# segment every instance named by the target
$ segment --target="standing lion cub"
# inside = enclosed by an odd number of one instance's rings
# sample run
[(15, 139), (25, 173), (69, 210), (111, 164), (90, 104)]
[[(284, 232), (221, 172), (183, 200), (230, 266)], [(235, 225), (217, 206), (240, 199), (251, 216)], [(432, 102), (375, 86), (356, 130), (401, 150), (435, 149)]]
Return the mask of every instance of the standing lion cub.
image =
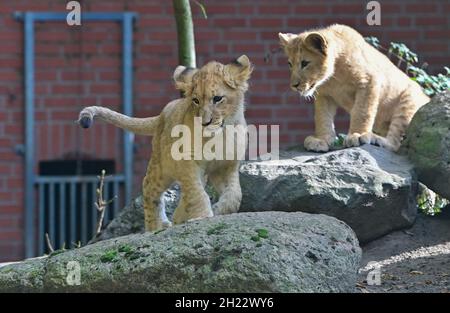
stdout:
[(344, 144), (348, 147), (358, 146), (362, 144), (375, 144), (393, 151), (398, 150), (407, 127), (416, 111), (430, 100), (422, 91), (421, 87), (393, 64), (388, 58), (366, 42), (360, 34), (350, 27), (342, 25), (333, 25), (328, 27), (304, 32), (297, 35), (279, 33), (280, 42), (288, 58), (291, 75), (291, 88), (306, 97), (315, 97), (315, 135), (306, 138), (304, 144), (306, 149), (314, 151), (327, 152), (336, 138), (333, 120), (338, 106), (350, 113), (350, 128)]
[[(174, 181), (181, 185), (181, 197), (180, 202), (173, 215), (173, 220), (176, 224), (185, 222), (189, 220), (210, 217), (214, 214), (225, 214), (237, 212), (242, 197), (239, 179), (239, 158), (219, 158), (210, 160), (194, 157), (196, 148), (190, 145), (183, 153), (185, 157), (181, 159), (174, 157), (173, 146), (179, 139), (172, 136), (173, 131), (181, 126), (190, 130), (190, 134), (204, 131), (217, 133), (227, 137), (223, 128), (234, 126), (247, 127), (244, 115), (244, 95), (248, 88), (248, 82), (252, 70), (252, 66), (247, 56), (243, 55), (233, 62), (226, 65), (216, 62), (210, 62), (198, 70), (181, 66), (177, 67), (174, 73), (175, 86), (184, 93), (185, 97), (173, 101), (166, 105), (159, 116), (144, 118), (132, 118), (103, 107), (86, 107), (79, 114), (79, 124), (86, 129), (92, 124), (94, 117), (137, 134), (153, 136), (152, 147), (152, 154), (143, 183), (143, 199), (146, 231), (154, 231), (171, 225), (167, 218), (161, 198), (162, 194)], [(206, 183), (205, 176), (220, 195), (219, 200), (212, 206), (204, 187)], [(245, 149), (245, 139), (238, 148), (239, 143), (234, 147), (235, 151)], [(209, 141), (200, 138), (201, 149)], [(196, 122), (196, 117), (201, 118), (201, 124)], [(232, 133), (237, 136), (245, 133)]]

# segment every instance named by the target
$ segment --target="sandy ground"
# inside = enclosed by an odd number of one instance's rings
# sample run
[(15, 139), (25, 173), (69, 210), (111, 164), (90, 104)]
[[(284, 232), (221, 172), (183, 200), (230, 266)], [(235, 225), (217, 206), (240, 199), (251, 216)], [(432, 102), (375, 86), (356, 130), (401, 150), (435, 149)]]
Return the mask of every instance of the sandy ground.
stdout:
[(357, 287), (360, 292), (367, 293), (378, 293), (382, 292), (397, 293), (450, 293), (450, 207), (443, 208), (443, 213), (433, 217), (428, 217), (420, 214), (414, 226), (408, 230), (398, 231), (390, 234), (363, 246), (362, 267), (360, 271)]

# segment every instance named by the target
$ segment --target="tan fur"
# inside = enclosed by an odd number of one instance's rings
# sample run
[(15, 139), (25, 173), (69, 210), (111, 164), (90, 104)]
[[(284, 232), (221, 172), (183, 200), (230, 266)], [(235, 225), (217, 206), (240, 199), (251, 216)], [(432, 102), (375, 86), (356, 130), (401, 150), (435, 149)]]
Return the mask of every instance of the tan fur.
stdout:
[[(181, 185), (181, 197), (180, 202), (174, 213), (173, 219), (176, 224), (195, 219), (210, 217), (214, 214), (224, 214), (236, 212), (239, 207), (242, 196), (239, 180), (239, 160), (215, 160), (211, 161), (201, 160), (173, 160), (171, 153), (172, 144), (180, 138), (170, 136), (174, 125), (187, 125), (194, 135), (194, 117), (202, 117), (202, 123), (209, 124), (206, 128), (216, 130), (227, 125), (241, 125), (246, 126), (244, 115), (244, 94), (248, 87), (247, 82), (252, 71), (252, 66), (246, 56), (242, 56), (233, 63), (226, 65), (211, 61), (200, 69), (190, 69), (180, 66), (175, 70), (174, 77), (176, 87), (183, 92), (185, 97), (169, 102), (159, 116), (142, 119), (129, 117), (102, 107), (87, 107), (81, 111), (79, 120), (81, 124), (95, 117), (127, 130), (140, 134), (153, 135), (152, 150), (152, 155), (143, 184), (143, 195), (146, 230), (154, 231), (170, 225), (161, 201), (162, 193), (176, 181)], [(211, 206), (209, 198), (204, 188), (208, 179), (220, 195), (218, 202)], [(217, 103), (213, 103), (213, 96), (223, 96), (223, 100)], [(194, 103), (194, 98), (198, 99), (198, 103)], [(89, 123), (83, 127), (90, 127)]]
[[(375, 144), (394, 151), (398, 150), (407, 127), (416, 111), (430, 100), (422, 91), (421, 87), (400, 70), (383, 54), (368, 44), (358, 32), (350, 27), (342, 25), (333, 25), (328, 27), (304, 32), (298, 35), (290, 34), (279, 34), (280, 42), (291, 64), (291, 88), (308, 97), (315, 97), (315, 135), (305, 138), (305, 148), (314, 151), (328, 151), (336, 136), (333, 120), (338, 106), (350, 113), (350, 128), (345, 143), (346, 147), (358, 146), (365, 143)], [(302, 69), (302, 61), (311, 62)]]

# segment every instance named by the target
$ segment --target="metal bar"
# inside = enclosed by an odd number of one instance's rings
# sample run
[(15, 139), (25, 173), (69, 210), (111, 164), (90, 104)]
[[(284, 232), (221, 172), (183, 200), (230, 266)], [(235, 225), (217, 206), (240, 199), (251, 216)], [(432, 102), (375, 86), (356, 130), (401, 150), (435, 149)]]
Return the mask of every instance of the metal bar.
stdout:
[[(133, 33), (132, 26), (134, 14), (128, 12), (123, 14), (123, 21), (122, 25), (123, 33), (123, 48), (123, 60), (122, 64), (123, 74), (123, 111), (125, 115), (131, 116), (133, 115), (132, 106), (132, 87), (133, 83), (132, 70), (132, 45)], [(125, 187), (125, 202), (128, 203), (131, 201), (131, 194), (133, 175), (133, 143), (134, 137), (132, 133), (124, 131), (123, 135), (124, 145), (124, 165)]]
[[(88, 176), (36, 176), (35, 182), (38, 183), (58, 183), (60, 182), (71, 183), (96, 182), (98, 181), (98, 177), (96, 176), (90, 175)], [(126, 179), (124, 175), (115, 175), (113, 176), (108, 178), (108, 181), (115, 181), (122, 182)]]
[[(129, 14), (133, 18), (137, 17), (136, 13), (130, 12), (87, 12), (81, 14), (81, 21), (114, 21), (121, 22), (125, 20), (125, 15)], [(20, 12), (15, 12), (14, 15), (16, 19), (21, 20), (26, 20), (26, 16), (28, 13), (32, 13), (35, 18), (34, 20), (38, 22), (45, 21), (66, 21), (67, 13), (54, 12), (28, 12), (24, 13)]]
[(55, 214), (55, 187), (54, 183), (50, 183), (49, 186), (49, 227), (48, 234), (51, 242), (50, 242), (56, 249), (55, 244), (55, 237), (56, 239), (55, 228), (56, 221)]
[(37, 184), (38, 191), (39, 197), (38, 218), (39, 222), (38, 236), (39, 240), (38, 247), (38, 255), (42, 255), (45, 251), (45, 219), (44, 197), (44, 192), (45, 184), (41, 183), (43, 184)]
[(69, 246), (66, 241), (66, 205), (65, 192), (65, 188), (66, 186), (64, 182), (60, 182), (59, 185), (59, 194), (60, 198), (59, 213), (59, 238), (60, 248), (66, 247), (68, 248)]
[[(117, 198), (113, 201), (114, 208), (113, 213), (114, 211), (114, 217), (116, 217), (118, 213), (119, 207), (119, 205), (118, 200), (120, 199), (119, 194), (119, 183), (116, 181), (114, 181), (113, 184), (113, 191), (114, 195), (113, 196)], [(106, 199), (109, 200), (111, 199)]]
[(25, 231), (24, 235), (25, 247), (25, 258), (33, 257), (35, 253), (35, 232), (34, 195), (34, 132), (34, 58), (34, 17), (33, 13), (24, 13), (24, 45), (25, 67), (25, 172), (25, 221)]
[(87, 208), (87, 200), (86, 193), (87, 189), (86, 187), (86, 183), (82, 182), (84, 183), (81, 183), (81, 216), (80, 220), (81, 226), (81, 241), (83, 245), (86, 244), (87, 240), (87, 225), (88, 221)]
[(71, 243), (75, 243), (78, 238), (76, 238), (76, 209), (77, 211), (76, 204), (76, 199), (75, 195), (76, 191), (76, 187), (75, 182), (71, 182), (70, 185), (70, 241)]

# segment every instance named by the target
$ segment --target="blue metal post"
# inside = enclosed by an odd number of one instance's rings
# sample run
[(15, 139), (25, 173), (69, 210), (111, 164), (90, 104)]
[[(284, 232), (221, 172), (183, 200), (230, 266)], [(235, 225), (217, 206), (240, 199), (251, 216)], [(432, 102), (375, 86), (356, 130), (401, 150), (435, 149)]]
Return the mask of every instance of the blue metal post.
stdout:
[[(123, 70), (123, 111), (125, 115), (131, 116), (133, 115), (132, 108), (132, 70), (133, 72), (132, 63), (132, 43), (133, 33), (132, 29), (134, 13), (124, 13), (122, 25), (123, 31), (123, 62), (122, 66)], [(124, 144), (124, 165), (125, 187), (125, 203), (129, 204), (131, 200), (131, 196), (133, 173), (133, 139), (134, 137), (132, 133), (125, 131), (123, 136)]]
[(25, 257), (28, 258), (35, 255), (35, 218), (34, 205), (35, 201), (34, 196), (34, 16), (32, 12), (25, 13), (24, 29), (24, 33), (25, 75), (25, 195), (25, 232), (24, 236), (25, 242)]

